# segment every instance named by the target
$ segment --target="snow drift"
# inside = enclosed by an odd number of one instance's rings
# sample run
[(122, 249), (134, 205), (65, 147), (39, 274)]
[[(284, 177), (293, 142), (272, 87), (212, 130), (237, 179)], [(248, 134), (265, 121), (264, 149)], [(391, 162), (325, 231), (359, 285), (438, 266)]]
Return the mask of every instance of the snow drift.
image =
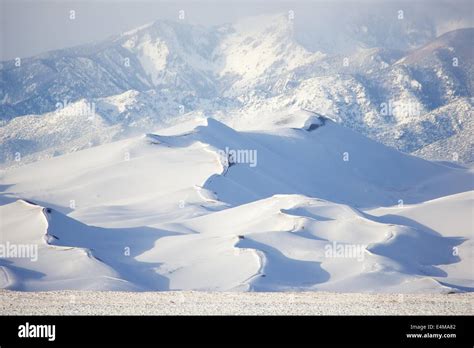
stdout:
[[(108, 290), (215, 290), (270, 291), (302, 290), (404, 292), (445, 292), (474, 290), (472, 268), (472, 203), (473, 175), (470, 169), (439, 164), (404, 154), (368, 139), (325, 118), (312, 118), (303, 112), (298, 127), (282, 127), (240, 132), (213, 119), (198, 119), (142, 136), (103, 145), (5, 171), (1, 179), (1, 242), (37, 245), (39, 259), (2, 258), (0, 284), (3, 288), (27, 290), (93, 289)], [(249, 150), (256, 155), (252, 165)]]

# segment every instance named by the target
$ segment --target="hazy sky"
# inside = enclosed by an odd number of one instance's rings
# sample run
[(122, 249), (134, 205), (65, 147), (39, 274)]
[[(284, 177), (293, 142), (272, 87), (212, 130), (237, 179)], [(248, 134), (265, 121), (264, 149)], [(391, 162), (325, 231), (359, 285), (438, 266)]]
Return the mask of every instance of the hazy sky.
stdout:
[[(0, 0), (1, 5), (0, 12), (0, 60), (30, 56), (50, 50), (101, 40), (111, 35), (119, 33), (158, 19), (178, 20), (179, 9), (185, 11), (186, 21), (206, 25), (220, 24), (233, 21), (240, 17), (266, 13), (295, 11), (295, 18), (305, 18), (306, 22), (328, 20), (342, 20), (356, 11), (382, 11), (383, 7), (416, 9), (417, 15), (437, 18), (441, 32), (460, 27), (473, 26), (473, 1), (456, 0), (396, 1), (356, 1), (352, 0), (332, 1), (320, 1), (298, 0), (294, 1), (232, 0), (156, 1), (134, 0), (120, 1), (104, 0), (100, 1), (84, 0), (80, 1), (58, 0), (54, 1), (32, 0)], [(70, 19), (71, 10), (75, 11), (75, 19)]]

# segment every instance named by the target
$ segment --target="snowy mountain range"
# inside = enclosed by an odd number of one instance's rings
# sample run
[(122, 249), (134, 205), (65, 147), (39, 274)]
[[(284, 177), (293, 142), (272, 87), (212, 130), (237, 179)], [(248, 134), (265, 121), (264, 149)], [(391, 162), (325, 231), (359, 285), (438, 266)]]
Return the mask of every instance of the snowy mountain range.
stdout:
[(460, 29), (436, 37), (436, 30), (426, 21), (381, 21), (371, 17), (340, 30), (331, 39), (318, 32), (302, 30), (291, 16), (278, 14), (248, 18), (229, 25), (203, 27), (182, 22), (158, 21), (95, 44), (46, 53), (32, 58), (3, 62), (0, 81), (0, 158), (0, 288), (30, 291), (75, 289), (144, 291), (155, 290), (402, 292), (461, 292), (474, 290), (474, 229), (472, 217), (474, 181), (472, 143), (472, 41), (474, 28)]
[(23, 163), (85, 148), (179, 122), (199, 114), (214, 117), (238, 129), (252, 127), (262, 117), (271, 117), (275, 125), (285, 124), (287, 115), (305, 109), (321, 114), (374, 139), (408, 153), (415, 153), (429, 159), (470, 162), (474, 159), (472, 145), (468, 139), (472, 125), (473, 28), (459, 29), (435, 38), (435, 30), (424, 22), (394, 20), (384, 25), (372, 18), (337, 32), (339, 36), (329, 44), (324, 33), (303, 31), (287, 13), (246, 18), (232, 24), (207, 28), (182, 22), (158, 21), (98, 43), (50, 52), (35, 57), (3, 62), (0, 77), (0, 116), (2, 120), (0, 161), (6, 166), (18, 164), (13, 160), (21, 154)]

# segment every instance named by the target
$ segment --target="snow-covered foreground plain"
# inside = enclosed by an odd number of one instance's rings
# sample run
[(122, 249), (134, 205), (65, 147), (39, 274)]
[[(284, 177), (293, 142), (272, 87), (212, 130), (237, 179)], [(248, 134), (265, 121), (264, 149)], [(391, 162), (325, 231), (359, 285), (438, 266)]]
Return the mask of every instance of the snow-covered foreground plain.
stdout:
[(129, 292), (72, 291), (31, 292), (27, 293), (4, 290), (0, 290), (0, 315), (474, 315), (474, 293), (452, 294), (378, 294), (356, 293), (299, 292), (198, 292), (190, 291), (146, 292), (133, 293)]
[[(472, 169), (449, 164), (435, 163), (404, 154), (368, 139), (327, 119), (302, 112), (291, 117), (291, 124), (248, 131), (237, 131), (213, 119), (192, 120), (175, 127), (3, 171), (0, 183), (1, 245), (30, 247), (38, 252), (35, 258), (3, 255), (0, 261), (0, 288), (31, 291), (82, 290), (148, 291), (155, 290), (247, 291), (314, 291), (404, 293), (450, 293), (474, 290), (473, 258), (473, 198), (474, 178)], [(4, 292), (3, 297), (16, 293)]]

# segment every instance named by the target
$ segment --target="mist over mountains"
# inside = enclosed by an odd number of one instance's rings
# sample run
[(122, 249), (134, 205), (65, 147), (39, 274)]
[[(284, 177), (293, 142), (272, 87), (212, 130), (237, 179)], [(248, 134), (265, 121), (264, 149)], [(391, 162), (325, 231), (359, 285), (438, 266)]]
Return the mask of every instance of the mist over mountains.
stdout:
[(182, 21), (160, 20), (97, 43), (49, 52), (38, 56), (3, 62), (0, 78), (1, 160), (6, 165), (14, 164), (15, 153), (20, 152), (26, 162), (77, 150), (133, 135), (167, 124), (173, 124), (197, 115), (211, 116), (241, 129), (255, 127), (260, 119), (269, 117), (275, 126), (287, 124), (289, 115), (304, 109), (321, 114), (376, 140), (405, 152), (417, 154), (429, 159), (469, 162), (473, 160), (472, 146), (468, 140), (472, 126), (473, 28), (465, 28), (447, 32), (437, 37), (438, 28), (431, 22), (393, 11), (391, 18), (358, 15), (341, 27), (319, 31), (309, 30), (298, 21), (298, 14), (290, 12), (243, 18), (232, 24), (212, 26), (193, 25)]

